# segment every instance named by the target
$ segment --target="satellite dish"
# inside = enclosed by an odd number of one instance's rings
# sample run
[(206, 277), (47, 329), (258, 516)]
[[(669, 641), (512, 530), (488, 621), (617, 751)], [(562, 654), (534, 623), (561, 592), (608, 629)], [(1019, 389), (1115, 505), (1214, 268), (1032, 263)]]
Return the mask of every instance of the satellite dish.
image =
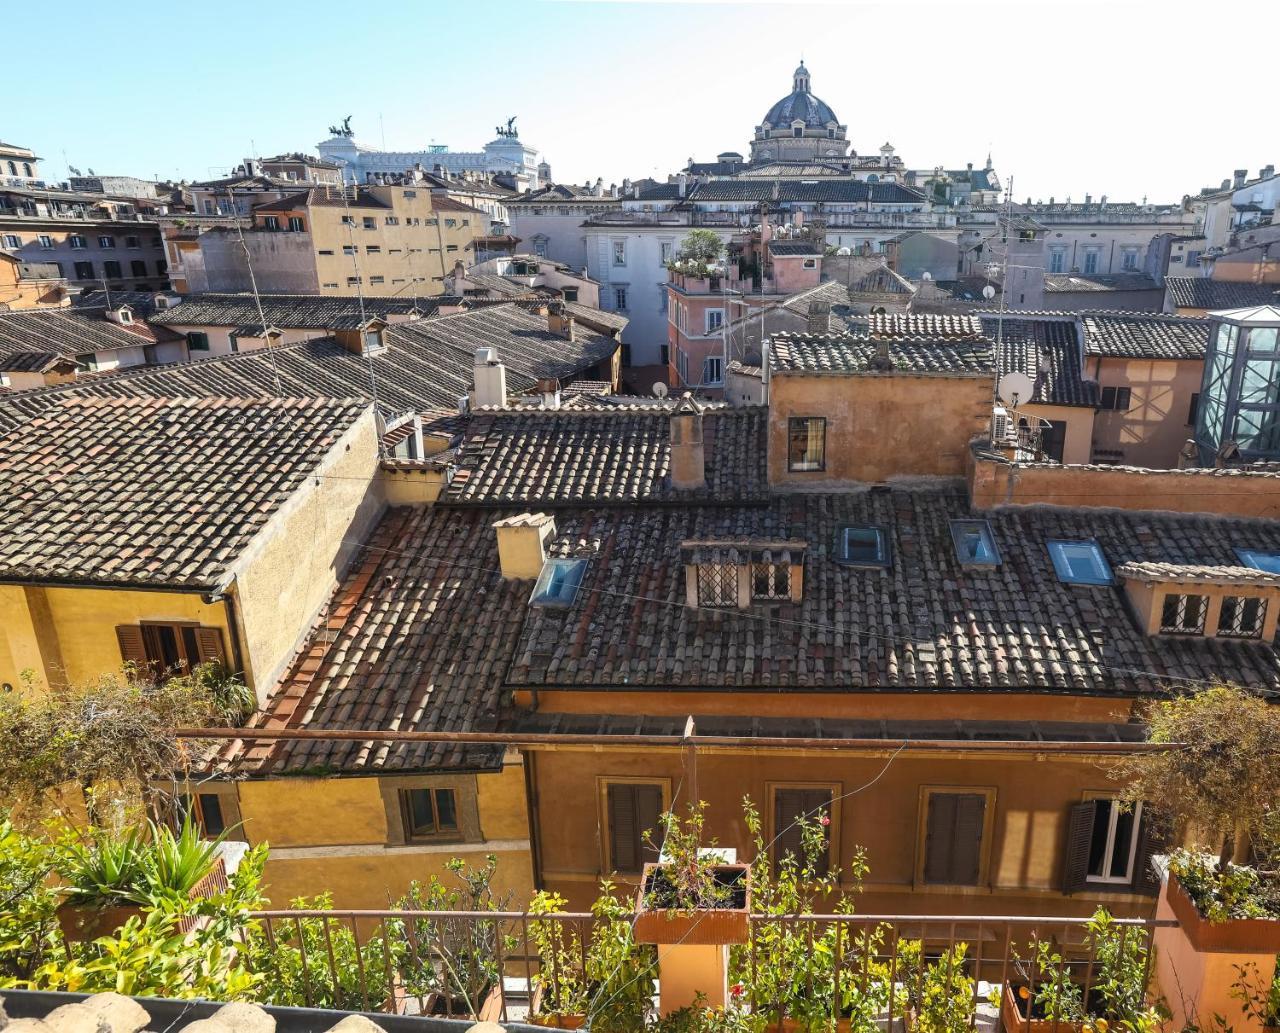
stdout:
[(922, 274), (922, 281), (931, 281), (933, 277), (929, 271), (924, 271)]
[(992, 285), (988, 284), (983, 289), (982, 293), (984, 298), (990, 300), (994, 297), (996, 292), (995, 289)]
[(669, 392), (668, 386), (663, 382), (659, 381), (654, 383), (652, 387), (652, 392), (654, 396), (660, 399), (667, 397)]
[(1034, 380), (1024, 373), (1015, 371), (1005, 374), (998, 383), (997, 394), (1000, 401), (1007, 406), (1015, 407), (1020, 403), (1024, 404), (1030, 402), (1034, 389)]
[(851, 249), (846, 246), (842, 246), (836, 252), (838, 256), (847, 256), (851, 255)]

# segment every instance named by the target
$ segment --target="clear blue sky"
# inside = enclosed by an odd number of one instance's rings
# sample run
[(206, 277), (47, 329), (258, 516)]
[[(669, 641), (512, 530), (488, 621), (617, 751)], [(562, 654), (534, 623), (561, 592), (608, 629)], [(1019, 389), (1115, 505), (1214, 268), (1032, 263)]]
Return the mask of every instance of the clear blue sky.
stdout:
[(72, 0), (53, 9), (20, 3), (3, 16), (10, 47), (0, 139), (36, 149), (51, 179), (65, 178), (67, 163), (104, 173), (196, 179), (223, 172), (249, 154), (314, 149), (330, 124), (351, 113), (358, 142), (414, 150), (436, 141), (457, 150), (477, 149), (514, 113), (522, 138), (540, 149), (561, 181), (666, 175), (692, 155), (706, 161), (722, 150), (746, 151), (752, 128), (772, 103), (790, 90), (791, 73), (802, 54), (813, 75), (813, 91), (833, 107), (858, 152), (872, 153), (888, 139), (912, 168), (982, 163), (990, 147), (1001, 175), (1013, 174), (1016, 196), (1175, 200), (1242, 169), (1280, 162), (1280, 136), (1274, 125), (1275, 85), (1263, 36), (1275, 29), (1274, 9), (1261, 0), (1216, 8), (1182, 0), (1019, 0), (1015, 3), (949, 2), (682, 2), (678, 0), (461, 0), (178, 3)]

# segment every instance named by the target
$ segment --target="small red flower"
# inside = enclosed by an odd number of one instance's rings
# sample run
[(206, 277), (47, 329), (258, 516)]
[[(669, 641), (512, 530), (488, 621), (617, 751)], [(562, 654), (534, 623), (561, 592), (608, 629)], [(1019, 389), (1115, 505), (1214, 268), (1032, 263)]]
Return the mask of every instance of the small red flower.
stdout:
[(745, 991), (743, 984), (737, 983), (730, 987), (730, 993), (735, 998), (741, 997)]
[(826, 815), (822, 815), (819, 819), (820, 824), (825, 827), (830, 825), (831, 823), (830, 817)]

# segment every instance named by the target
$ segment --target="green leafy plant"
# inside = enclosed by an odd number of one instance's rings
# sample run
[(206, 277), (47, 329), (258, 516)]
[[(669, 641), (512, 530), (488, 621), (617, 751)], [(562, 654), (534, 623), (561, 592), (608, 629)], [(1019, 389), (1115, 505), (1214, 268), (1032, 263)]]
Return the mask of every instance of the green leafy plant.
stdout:
[(719, 260), (724, 251), (724, 244), (714, 231), (703, 228), (694, 228), (681, 241), (680, 246), (668, 267), (674, 271), (699, 278), (705, 278), (712, 275), (712, 268)]
[[(440, 995), (444, 999), (446, 1012), (478, 1014), (487, 992), (499, 982), (499, 941), (503, 936), (497, 920), (453, 923), (446, 919), (410, 918), (393, 922), (393, 934), (407, 939), (410, 946), (400, 959), (405, 992), (412, 996)], [(497, 912), (507, 910), (511, 895), (497, 896), (492, 886), (498, 863), (496, 855), (489, 854), (483, 865), (472, 866), (457, 858), (451, 858), (444, 867), (454, 877), (451, 885), (434, 874), (426, 883), (412, 882), (406, 894), (392, 904), (398, 910)], [(509, 954), (515, 944), (508, 935), (506, 949)]]
[(141, 829), (131, 828), (116, 834), (88, 834), (84, 840), (67, 843), (57, 863), (59, 873), (67, 883), (67, 903), (79, 906), (120, 904), (129, 901), (142, 903), (138, 895), (145, 882), (148, 845)]
[[(1070, 966), (1049, 941), (1037, 940), (1035, 944), (1035, 956), (1030, 963), (1018, 958), (1014, 963), (1027, 985), (1018, 987), (1017, 994), (1019, 1006), (1026, 1014), (1052, 1022), (1079, 1024), (1085, 1020), (1083, 988), (1072, 980)], [(1032, 985), (1036, 989), (1033, 996), (1029, 990)]]
[(0, 986), (17, 985), (29, 980), (51, 952), (58, 949), (61, 939), (57, 932), (56, 910), (60, 897), (54, 887), (56, 854), (56, 844), (46, 837), (31, 835), (17, 827), (6, 814), (0, 812)]
[(1146, 978), (1148, 972), (1149, 950), (1144, 936), (1137, 930), (1126, 930), (1118, 925), (1106, 909), (1099, 908), (1087, 923), (1086, 944), (1093, 951), (1094, 960), (1093, 990), (1104, 1017), (1126, 1033), (1157, 1033), (1168, 1016), (1167, 1010), (1161, 1002), (1148, 1003)]
[(767, 1028), (762, 1018), (735, 1006), (721, 1009), (708, 1006), (700, 994), (695, 1003), (661, 1018), (651, 1027), (654, 1033), (762, 1033)]
[(1169, 870), (1178, 880), (1200, 913), (1211, 922), (1223, 922), (1233, 919), (1258, 918), (1280, 918), (1280, 896), (1275, 885), (1252, 867), (1229, 863), (1224, 867), (1210, 863), (1206, 856), (1186, 850), (1178, 850), (1169, 856)]
[(700, 801), (689, 805), (686, 815), (682, 819), (673, 809), (659, 817), (660, 841), (648, 830), (645, 834), (646, 843), (653, 849), (662, 853), (667, 859), (651, 876), (643, 895), (644, 906), (649, 909), (665, 909), (689, 913), (701, 909), (732, 906), (738, 887), (721, 880), (719, 869), (723, 862), (715, 853), (716, 840), (712, 839), (703, 846), (706, 802)]
[(957, 943), (931, 964), (925, 957), (921, 940), (904, 940), (898, 942), (895, 972), (895, 1012), (910, 1011), (914, 1016), (913, 1029), (923, 1033), (961, 1033), (972, 1028), (976, 1005), (974, 994), (975, 982), (965, 971), (967, 943)]
[(876, 1018), (889, 999), (888, 967), (876, 959), (883, 941), (883, 929), (852, 932), (842, 924), (798, 921), (799, 916), (821, 913), (853, 914), (853, 900), (868, 870), (862, 850), (856, 852), (847, 872), (852, 891), (842, 888), (842, 869), (828, 867), (830, 818), (825, 811), (797, 817), (801, 853), (786, 850), (775, 859), (758, 811), (750, 797), (744, 799), (744, 820), (753, 842), (752, 910), (769, 918), (753, 922), (752, 944), (731, 950), (730, 981), (760, 1014), (772, 1021), (784, 1016), (808, 1030), (829, 1030), (837, 1018), (849, 1018), (852, 1030), (877, 1030)]

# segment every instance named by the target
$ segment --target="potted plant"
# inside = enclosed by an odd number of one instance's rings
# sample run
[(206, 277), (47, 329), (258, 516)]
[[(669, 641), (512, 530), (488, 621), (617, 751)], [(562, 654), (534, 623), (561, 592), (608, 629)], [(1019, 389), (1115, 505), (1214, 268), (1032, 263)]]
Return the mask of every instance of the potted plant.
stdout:
[[(715, 851), (713, 840), (705, 850), (702, 843), (705, 803), (691, 804), (683, 820), (671, 811), (659, 818), (663, 836), (659, 854), (664, 860), (644, 864), (637, 900), (634, 933), (637, 942), (657, 944), (717, 945), (741, 944), (747, 941), (751, 903), (749, 865), (725, 863)], [(653, 846), (652, 835), (646, 835)]]
[[(823, 809), (799, 816), (796, 821), (800, 834), (800, 856), (788, 849), (775, 861), (763, 834), (762, 823), (752, 800), (744, 799), (744, 818), (756, 852), (751, 864), (752, 907), (757, 917), (751, 927), (751, 943), (731, 952), (730, 981), (742, 1003), (771, 1028), (794, 1033), (880, 1029), (875, 1023), (888, 1002), (888, 967), (877, 961), (885, 934), (882, 928), (855, 933), (839, 923), (796, 922), (797, 917), (819, 913), (853, 914), (853, 895), (841, 888), (842, 870), (828, 867), (830, 818)], [(868, 868), (860, 850), (847, 871), (856, 894)]]
[[(217, 848), (227, 833), (206, 842), (188, 818), (178, 832), (150, 821), (145, 832), (134, 828), (113, 837), (99, 832), (90, 842), (69, 844), (58, 870), (67, 884), (66, 899), (56, 912), (65, 938), (71, 942), (93, 940), (118, 928), (130, 919), (164, 903), (176, 911), (191, 910), (191, 901), (228, 888), (225, 867)], [(198, 919), (193, 913), (180, 915), (177, 922), (178, 932), (191, 931)]]
[(897, 960), (893, 987), (894, 999), (893, 1014), (902, 1016), (904, 1028), (910, 1033), (964, 1033), (973, 1029), (976, 1004), (974, 996), (975, 982), (965, 971), (968, 947), (964, 942), (957, 943), (932, 963), (926, 960), (922, 942), (918, 940), (904, 940), (897, 943)]
[(1280, 952), (1280, 896), (1275, 887), (1266, 885), (1263, 875), (1252, 867), (1229, 863), (1223, 869), (1205, 855), (1178, 849), (1167, 860), (1169, 877), (1164, 888), (1165, 899), (1193, 947), (1200, 952), (1229, 952), (1233, 953)]
[[(614, 895), (614, 884), (605, 880), (591, 910), (594, 918), (589, 939), (583, 944), (561, 921), (547, 920), (531, 922), (531, 932), (539, 954), (539, 972), (535, 975), (529, 1022), (558, 1029), (578, 1029), (587, 1023), (599, 1033), (627, 1033), (644, 1027), (650, 1011), (657, 971), (655, 952), (651, 946), (637, 943), (632, 930), (632, 916), (627, 903)], [(533, 915), (550, 915), (564, 910), (567, 902), (558, 895), (544, 891), (536, 895), (529, 909)]]
[(1036, 958), (1030, 963), (1015, 957), (1015, 966), (1021, 978), (1007, 982), (1000, 997), (1001, 1020), (1006, 1033), (1075, 1033), (1082, 1029), (1086, 1020), (1083, 988), (1072, 980), (1070, 966), (1048, 941), (1036, 941)]

